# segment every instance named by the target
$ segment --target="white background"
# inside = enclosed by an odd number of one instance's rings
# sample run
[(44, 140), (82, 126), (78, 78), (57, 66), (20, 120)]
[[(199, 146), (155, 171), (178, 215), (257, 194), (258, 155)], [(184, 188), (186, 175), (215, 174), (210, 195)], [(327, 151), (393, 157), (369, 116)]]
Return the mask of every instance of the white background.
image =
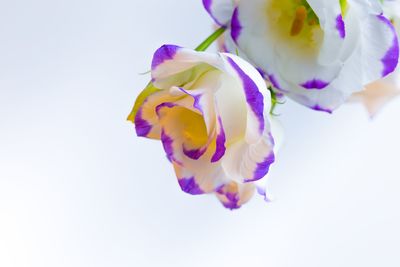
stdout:
[(180, 191), (173, 172), (158, 142), (137, 138), (132, 125), (125, 120), (136, 96), (149, 79), (137, 74), (148, 71), (153, 51), (165, 42), (194, 47), (211, 32), (211, 21), (202, 8), (200, 1), (156, 0), (63, 0), (0, 0), (0, 267), (28, 267), (175, 266), (237, 266), (300, 267), (375, 266), (400, 267), (400, 126), (400, 99), (393, 101), (371, 122), (361, 105), (346, 105), (332, 116), (308, 110), (290, 101), (280, 110), (280, 118), (286, 129), (286, 141), (270, 174), (268, 190), (276, 199), (268, 205), (256, 197), (239, 211), (226, 211), (213, 196), (189, 196)]

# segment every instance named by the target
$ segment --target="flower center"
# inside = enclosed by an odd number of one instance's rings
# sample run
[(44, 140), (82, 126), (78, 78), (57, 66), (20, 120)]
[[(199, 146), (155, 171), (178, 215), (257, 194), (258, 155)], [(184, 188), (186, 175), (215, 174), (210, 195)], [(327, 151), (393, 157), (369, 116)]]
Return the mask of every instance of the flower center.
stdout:
[(277, 38), (286, 43), (290, 43), (304, 52), (307, 51), (316, 51), (320, 46), (321, 35), (323, 35), (322, 29), (321, 29), (318, 17), (310, 6), (306, 0), (269, 0), (267, 7), (267, 12), (268, 22), (270, 26), (269, 30), (274, 33)]
[(180, 106), (176, 106), (171, 108), (165, 108), (165, 113), (162, 117), (161, 123), (163, 127), (166, 127), (180, 136), (181, 141), (184, 143), (186, 148), (191, 149), (199, 148), (203, 146), (207, 143), (208, 137), (207, 131), (203, 117), (199, 114)]
[(306, 23), (311, 26), (315, 25), (319, 25), (319, 19), (306, 1), (294, 1), (300, 3), (298, 4), (297, 4), (295, 13), (294, 18), (292, 24), (290, 35), (292, 36), (296, 36), (300, 34), (304, 28)]
[(186, 111), (182, 112), (181, 122), (183, 125), (183, 134), (185, 142), (186, 143), (194, 148), (197, 148), (205, 145), (208, 139), (207, 130), (202, 116), (189, 110), (184, 110)]

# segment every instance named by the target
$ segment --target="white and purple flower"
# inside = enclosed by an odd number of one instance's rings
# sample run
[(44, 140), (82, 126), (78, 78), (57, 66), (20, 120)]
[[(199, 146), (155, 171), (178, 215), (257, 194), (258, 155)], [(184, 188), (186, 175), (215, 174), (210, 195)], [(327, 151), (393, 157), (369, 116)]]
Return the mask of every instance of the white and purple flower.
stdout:
[[(255, 68), (242, 59), (234, 55), (223, 53), (216, 54), (196, 51), (172, 45), (164, 45), (155, 52), (152, 64), (152, 85), (138, 98), (135, 109), (128, 118), (134, 123), (138, 136), (161, 140), (168, 159), (173, 164), (180, 187), (184, 192), (195, 195), (213, 193), (220, 199), (224, 206), (230, 209), (236, 209), (249, 200), (257, 189), (256, 183), (266, 176), (274, 159), (274, 143), (267, 114), (270, 108), (270, 96), (262, 77)], [(265, 190), (258, 190), (264, 195)]]
[(353, 93), (363, 90), (364, 86), (393, 72), (397, 66), (399, 54), (399, 48), (397, 34), (390, 20), (384, 16), (380, 2), (376, 0), (245, 0), (240, 1), (218, 0), (203, 0), (203, 4), (216, 22), (229, 28), (228, 39), (226, 35), (225, 49), (229, 52), (239, 51), (239, 55), (253, 63), (273, 85), (275, 89), (302, 104), (316, 110), (331, 112), (348, 99)]

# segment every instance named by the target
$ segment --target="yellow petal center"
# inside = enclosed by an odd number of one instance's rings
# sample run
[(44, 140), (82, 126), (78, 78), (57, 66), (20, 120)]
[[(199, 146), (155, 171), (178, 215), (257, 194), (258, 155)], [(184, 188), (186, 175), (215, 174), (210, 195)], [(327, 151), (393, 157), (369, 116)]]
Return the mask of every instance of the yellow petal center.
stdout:
[(196, 149), (204, 146), (207, 142), (208, 138), (206, 126), (203, 117), (199, 114), (183, 107), (177, 106), (171, 108), (163, 108), (162, 112), (163, 112), (161, 123), (164, 128), (168, 129), (168, 132), (173, 133), (175, 137), (181, 138), (187, 149)]
[(318, 17), (307, 2), (304, 0), (270, 0), (267, 5), (266, 14), (268, 20), (269, 30), (279, 41), (289, 44), (294, 48), (300, 49), (304, 53), (315, 53), (319, 48), (321, 44), (321, 36), (323, 36), (323, 32), (320, 26)]

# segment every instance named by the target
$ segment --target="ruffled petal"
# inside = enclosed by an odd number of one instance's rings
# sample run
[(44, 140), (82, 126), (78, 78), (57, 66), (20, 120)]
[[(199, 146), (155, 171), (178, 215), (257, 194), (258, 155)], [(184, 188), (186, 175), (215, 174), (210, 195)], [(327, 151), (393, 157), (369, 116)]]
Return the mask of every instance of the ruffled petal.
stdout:
[(138, 136), (145, 137), (153, 139), (161, 139), (161, 130), (157, 116), (156, 107), (163, 103), (169, 102), (173, 102), (176, 98), (170, 96), (167, 90), (163, 90), (153, 94), (147, 98), (140, 108), (139, 108), (134, 120), (136, 132)]
[(211, 159), (212, 164), (213, 163), (218, 161), (225, 155), (226, 147), (226, 139), (225, 130), (224, 130), (221, 117), (218, 117), (218, 125), (216, 133), (215, 146), (215, 151)]
[[(244, 98), (246, 101), (247, 117), (246, 121), (247, 121), (245, 136), (246, 141), (250, 143), (257, 142), (263, 134), (265, 127), (264, 110), (270, 108), (270, 98), (265, 101), (262, 91), (267, 92), (267, 87), (260, 73), (247, 62), (240, 58), (231, 54), (223, 54), (226, 58), (227, 64), (229, 64), (231, 76), (235, 77), (236, 76), (241, 88), (240, 94), (244, 94)], [(221, 96), (226, 95), (228, 88), (221, 88)], [(218, 103), (224, 102), (223, 98), (217, 96)], [(222, 118), (224, 123), (225, 125), (224, 118)], [(223, 114), (227, 112), (220, 112)]]
[(229, 181), (226, 177), (221, 166), (218, 164), (210, 164), (201, 160), (197, 161), (193, 160), (185, 160), (183, 163), (173, 162), (174, 169), (178, 180), (178, 182), (184, 192), (195, 195), (198, 194), (203, 194), (212, 193), (220, 187), (225, 183)]
[(249, 144), (244, 141), (237, 142), (231, 145), (227, 149), (226, 154), (222, 161), (222, 165), (227, 175), (228, 176), (235, 181), (240, 182), (253, 182), (264, 178), (268, 172), (271, 165), (275, 161), (275, 157), (273, 149), (274, 143), (272, 136), (268, 133), (265, 133), (263, 137), (256, 143)]
[(181, 83), (187, 83), (192, 82), (200, 75), (206, 71), (213, 68), (219, 68), (221, 63), (218, 54), (199, 52), (189, 49), (173, 45), (162, 45), (155, 53), (153, 57), (152, 70), (152, 78), (154, 85), (158, 88), (167, 88), (174, 85), (176, 86)]
[(188, 98), (192, 99), (192, 104), (193, 108), (200, 112), (202, 115), (207, 128), (207, 132), (210, 136), (215, 129), (216, 121), (215, 105), (213, 98), (213, 93), (208, 91), (206, 86), (202, 88), (196, 89), (185, 89), (182, 87), (174, 87), (170, 90), (174, 91), (174, 94), (182, 96), (188, 96), (184, 99)]
[[(218, 157), (223, 157), (225, 142), (219, 139), (223, 131), (220, 125), (211, 136), (207, 136), (205, 125), (201, 126), (200, 118), (194, 112), (179, 106), (166, 104), (159, 108), (159, 116), (162, 129), (161, 140), (168, 159), (173, 163), (178, 181), (183, 191), (190, 194), (195, 194), (208, 193), (212, 192), (222, 184), (227, 181), (222, 168), (220, 164), (212, 164), (212, 160)], [(188, 149), (187, 144), (193, 145), (192, 149)], [(220, 134), (216, 134), (219, 130)]]
[(162, 107), (174, 105), (183, 107), (196, 113), (201, 114), (202, 110), (196, 105), (196, 98), (183, 93), (177, 87), (173, 87), (168, 90), (161, 90), (147, 97), (143, 104), (139, 109), (135, 117), (135, 124), (136, 132), (138, 136), (146, 137), (154, 139), (161, 139), (161, 128), (159, 124), (159, 118), (157, 113)]

